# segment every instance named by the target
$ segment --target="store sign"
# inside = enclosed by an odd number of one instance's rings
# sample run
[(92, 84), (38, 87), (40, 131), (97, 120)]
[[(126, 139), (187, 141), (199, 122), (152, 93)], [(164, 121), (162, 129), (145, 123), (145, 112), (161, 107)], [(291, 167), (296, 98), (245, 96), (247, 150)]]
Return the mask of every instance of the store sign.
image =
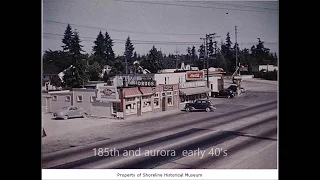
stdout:
[(193, 82), (187, 82), (179, 83), (179, 87), (180, 89), (189, 88), (200, 87), (207, 86), (206, 81), (195, 81)]
[(186, 80), (204, 80), (204, 71), (189, 71), (187, 72), (186, 73)]
[(155, 87), (156, 85), (156, 81), (154, 80), (137, 80), (136, 85), (140, 87)]
[(142, 76), (141, 79), (143, 81), (152, 81), (153, 80), (152, 77), (150, 77)]
[(101, 101), (108, 100), (114, 100), (119, 99), (119, 97), (116, 87), (112, 86), (108, 86), (105, 84), (103, 85), (97, 86), (98, 90), (97, 95), (97, 100)]
[(163, 91), (173, 91), (173, 85), (164, 85), (163, 87)]

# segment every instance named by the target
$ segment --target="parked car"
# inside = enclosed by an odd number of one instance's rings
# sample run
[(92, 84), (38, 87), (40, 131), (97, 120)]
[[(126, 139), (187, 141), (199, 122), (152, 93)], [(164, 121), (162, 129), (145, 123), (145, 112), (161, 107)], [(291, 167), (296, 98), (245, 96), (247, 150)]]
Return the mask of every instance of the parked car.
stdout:
[(68, 107), (64, 107), (56, 112), (54, 114), (53, 112), (53, 117), (56, 118), (61, 118), (65, 120), (70, 119), (68, 118), (82, 117), (86, 117), (87, 113), (86, 112), (83, 108), (75, 107), (76, 106), (72, 106)]
[(186, 103), (186, 104), (184, 108), (185, 111), (188, 112), (195, 110), (204, 110), (208, 112), (213, 111), (216, 109), (216, 108), (210, 100), (197, 100), (193, 103)]
[[(226, 89), (231, 89), (234, 93), (235, 91), (235, 96), (238, 88), (238, 85), (234, 84), (232, 84)], [(240, 89), (241, 94), (242, 93), (246, 92), (246, 89), (242, 87)]]
[(217, 97), (224, 97), (231, 98), (235, 97), (235, 93), (230, 89), (224, 89), (220, 90)]
[(234, 96), (238, 95), (237, 94), (238, 85), (234, 84), (232, 84), (226, 89), (229, 89), (233, 91), (234, 92)]

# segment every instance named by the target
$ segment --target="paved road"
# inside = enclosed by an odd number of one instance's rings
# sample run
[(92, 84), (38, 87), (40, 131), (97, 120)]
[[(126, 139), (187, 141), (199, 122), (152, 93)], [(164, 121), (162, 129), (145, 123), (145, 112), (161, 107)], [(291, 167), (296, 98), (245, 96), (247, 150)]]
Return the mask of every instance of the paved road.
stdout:
[[(228, 99), (216, 98), (212, 100), (218, 109), (213, 112), (181, 112), (177, 115), (169, 116), (165, 118), (161, 118), (146, 120), (126, 121), (118, 121), (114, 123), (103, 126), (96, 127), (95, 131), (100, 132), (98, 141), (88, 144), (88, 142), (82, 142), (78, 143), (78, 147), (70, 148), (69, 150), (52, 152), (48, 150), (55, 145), (55, 150), (66, 149), (68, 143), (49, 142), (43, 144), (43, 168), (163, 168), (190, 168), (229, 169), (233, 168), (237, 169), (246, 168), (273, 169), (277, 168), (277, 84), (252, 81), (243, 81), (242, 87), (246, 88), (248, 91), (233, 99)], [(115, 150), (113, 155), (110, 151), (102, 156), (97, 155), (98, 148), (107, 148)], [(126, 154), (127, 150), (131, 150), (131, 155)], [(84, 129), (83, 134), (87, 134)]]

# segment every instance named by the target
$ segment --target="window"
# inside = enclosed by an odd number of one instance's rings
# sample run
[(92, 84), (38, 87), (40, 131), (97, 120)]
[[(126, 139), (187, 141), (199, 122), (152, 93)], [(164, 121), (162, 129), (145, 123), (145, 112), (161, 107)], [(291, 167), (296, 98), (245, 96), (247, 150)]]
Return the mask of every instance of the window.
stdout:
[(172, 94), (172, 91), (168, 91), (167, 94), (169, 96), (173, 95)]
[(66, 102), (70, 102), (71, 100), (71, 96), (66, 96), (65, 100)]
[(129, 102), (131, 103), (127, 103), (126, 106), (126, 114), (135, 114), (137, 109), (136, 108), (136, 103), (134, 102)]
[(174, 95), (178, 95), (178, 91), (175, 91)]
[(167, 84), (167, 78), (165, 76), (165, 84)]
[(77, 102), (82, 102), (82, 97), (83, 96), (79, 95), (77, 97)]
[(139, 98), (137, 97), (134, 97), (130, 98), (126, 98), (125, 101), (125, 113), (128, 114), (133, 114), (137, 113), (137, 109), (136, 105), (137, 107), (136, 102), (136, 98)]
[(160, 108), (160, 103), (159, 98), (154, 98), (154, 109)]
[(159, 93), (160, 92), (154, 94), (155, 99), (157, 97), (159, 97)]
[(53, 96), (52, 99), (53, 101), (57, 101), (57, 96)]
[(135, 98), (126, 98), (125, 101), (127, 102), (131, 101), (135, 101)]
[(91, 103), (96, 101), (96, 97), (94, 96), (90, 96), (90, 101)]

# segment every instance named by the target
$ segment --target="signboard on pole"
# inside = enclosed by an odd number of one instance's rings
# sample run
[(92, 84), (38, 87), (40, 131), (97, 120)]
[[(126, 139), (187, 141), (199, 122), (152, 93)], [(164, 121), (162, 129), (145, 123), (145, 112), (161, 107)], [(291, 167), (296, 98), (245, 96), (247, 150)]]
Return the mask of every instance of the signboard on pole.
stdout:
[(204, 71), (187, 71), (186, 74), (186, 80), (204, 80)]
[(102, 101), (117, 100), (119, 99), (119, 95), (117, 91), (117, 88), (114, 86), (107, 86), (107, 84), (102, 84), (104, 85), (98, 85), (97, 88), (98, 89), (97, 96), (97, 100)]
[(139, 87), (155, 87), (156, 85), (156, 81), (151, 79), (152, 80), (138, 80), (136, 81), (136, 85)]
[(173, 91), (173, 85), (164, 85), (163, 87), (163, 91)]

